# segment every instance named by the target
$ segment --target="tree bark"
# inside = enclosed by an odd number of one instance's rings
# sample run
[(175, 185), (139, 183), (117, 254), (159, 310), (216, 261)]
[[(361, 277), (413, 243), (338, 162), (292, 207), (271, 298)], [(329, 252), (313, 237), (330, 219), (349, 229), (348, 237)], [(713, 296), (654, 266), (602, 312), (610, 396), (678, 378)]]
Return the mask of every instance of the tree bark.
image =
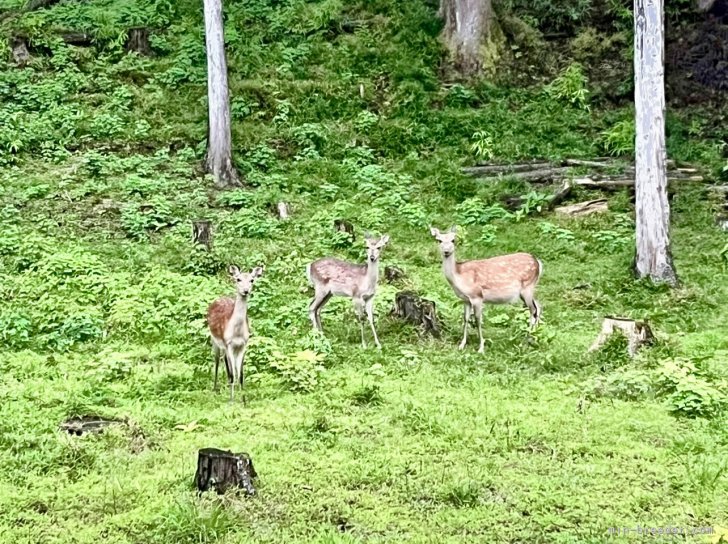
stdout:
[(499, 60), (504, 38), (497, 23), (491, 0), (440, 0), (439, 16), (444, 19), (444, 27), (442, 33), (442, 38), (449, 52), (453, 66), (462, 75), (467, 77), (495, 71), (495, 66)]
[(669, 235), (670, 210), (667, 192), (667, 166), (665, 143), (664, 43), (664, 11), (663, 0), (634, 0), (634, 52), (636, 131), (635, 185), (636, 197), (636, 254), (634, 266), (636, 275), (641, 278), (648, 277), (657, 282), (665, 282), (671, 285), (677, 285), (677, 277), (672, 260)]
[(239, 185), (239, 176), (232, 163), (231, 122), (227, 68), (225, 55), (222, 7), (222, 0), (203, 0), (204, 4), (205, 33), (207, 57), (208, 81), (208, 147), (205, 162), (205, 170), (214, 176), (216, 185), (220, 188)]

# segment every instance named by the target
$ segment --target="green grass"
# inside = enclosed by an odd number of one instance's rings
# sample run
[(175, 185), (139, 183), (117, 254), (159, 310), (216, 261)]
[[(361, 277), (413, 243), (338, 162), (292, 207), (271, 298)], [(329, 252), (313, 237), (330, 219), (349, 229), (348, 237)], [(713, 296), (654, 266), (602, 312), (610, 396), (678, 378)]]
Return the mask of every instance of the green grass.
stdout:
[[(503, 193), (526, 195), (534, 203), (550, 190), (507, 180), (485, 186), (459, 174), (460, 165), (474, 162), (473, 143), (497, 160), (594, 156), (628, 144), (613, 127), (630, 116), (630, 108), (570, 106), (542, 88), (519, 89), (483, 84), (443, 86), (438, 79), (438, 26), (433, 10), (419, 3), (259, 2), (226, 5), (237, 165), (245, 175), (246, 188), (218, 194), (198, 171), (205, 133), (204, 68), (199, 3), (93, 1), (61, 5), (1, 22), (5, 29), (24, 29), (39, 45), (26, 69), (0, 65), (0, 119), (7, 128), (0, 135), (0, 469), (0, 533), (3, 542), (83, 543), (318, 542), (605, 542), (610, 527), (725, 527), (728, 523), (727, 367), (725, 237), (712, 223), (716, 208), (700, 184), (679, 184), (673, 202), (673, 252), (682, 284), (675, 290), (632, 280), (633, 211), (627, 194), (612, 194), (606, 215), (574, 220), (534, 211), (516, 219), (498, 206)], [(486, 353), (479, 356), (473, 329), (467, 349), (459, 352), (461, 307), (442, 275), (430, 226), (460, 225), (459, 259), (530, 250), (546, 265), (538, 293), (545, 319), (531, 343), (526, 341), (527, 312), (519, 307), (486, 307)], [(375, 308), (383, 351), (362, 350), (350, 302), (335, 298), (322, 314), (326, 339), (310, 333), (305, 263), (325, 255), (362, 260), (364, 230), (390, 234), (381, 262), (402, 267), (407, 277), (396, 286), (380, 283)], [(266, 267), (250, 298), (253, 341), (247, 359), (247, 407), (212, 391), (212, 362), (204, 320), (207, 304), (234, 289), (224, 273), (229, 264)], [(259, 474), (256, 497), (197, 495), (192, 485), (198, 448), (216, 447), (249, 452)], [(711, 128), (710, 110), (670, 111), (668, 147), (672, 159), (693, 161), (711, 177), (721, 167), (720, 130)], [(650, 319), (658, 342), (629, 361), (619, 340), (588, 356), (604, 314)], [(398, 288), (413, 289), (435, 302), (446, 331), (441, 341), (427, 338), (388, 315)], [(118, 34), (141, 18), (159, 28), (152, 60), (124, 54)], [(70, 437), (57, 429), (66, 418), (92, 413), (128, 421), (99, 435)], [(78, 51), (51, 40), (46, 31), (62, 27), (97, 32), (98, 48)], [(214, 249), (208, 254), (190, 245), (190, 221), (204, 217), (214, 221)], [(355, 244), (333, 233), (334, 219), (350, 220), (358, 233)], [(270, 207), (282, 199), (292, 204), (292, 219), (279, 223)], [(364, 21), (353, 33), (331, 31), (344, 20)]]

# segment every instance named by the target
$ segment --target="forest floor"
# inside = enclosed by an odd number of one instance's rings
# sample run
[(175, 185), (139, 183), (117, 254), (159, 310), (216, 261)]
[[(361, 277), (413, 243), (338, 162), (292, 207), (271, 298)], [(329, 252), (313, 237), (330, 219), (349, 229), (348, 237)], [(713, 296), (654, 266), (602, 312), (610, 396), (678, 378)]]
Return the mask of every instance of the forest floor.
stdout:
[[(181, 1), (173, 18), (159, 2), (147, 20), (169, 29), (154, 40), (156, 58), (128, 55), (115, 40), (116, 11), (97, 0), (62, 4), (9, 23), (32, 33), (52, 23), (84, 29), (83, 23), (106, 24), (97, 53), (49, 40), (26, 68), (0, 66), (0, 117), (5, 123), (0, 160), (0, 539), (35, 543), (462, 542), (592, 543), (642, 538), (636, 528), (684, 528), (683, 542), (716, 542), (728, 525), (728, 427), (726, 418), (728, 267), (727, 239), (713, 221), (721, 204), (702, 182), (680, 181), (671, 202), (673, 254), (682, 285), (675, 290), (633, 280), (634, 222), (629, 193), (575, 190), (574, 201), (605, 195), (610, 211), (585, 218), (562, 217), (544, 209), (552, 188), (509, 179), (487, 184), (461, 175), (460, 166), (488, 158), (509, 162), (537, 158), (591, 158), (609, 152), (629, 157), (631, 108), (581, 103), (586, 83), (575, 68), (547, 88), (517, 89), (488, 85), (440, 85), (436, 78), (437, 30), (433, 13), (416, 4), (381, 2), (377, 23), (333, 38), (321, 11), (332, 2), (228, 6), (236, 158), (247, 186), (219, 193), (197, 169), (205, 149), (204, 55), (198, 9)], [(532, 252), (545, 263), (538, 294), (544, 321), (527, 343), (528, 312), (516, 305), (485, 308), (486, 352), (478, 355), (475, 329), (465, 350), (459, 351), (461, 307), (442, 274), (439, 253), (428, 227), (459, 225), (458, 258), (479, 258), (517, 251)], [(304, 265), (327, 254), (364, 262), (363, 231), (390, 234), (380, 266), (396, 265), (406, 272), (400, 284), (380, 283), (374, 312), (383, 350), (362, 349), (350, 301), (334, 298), (322, 314), (326, 338), (312, 334), (306, 311), (312, 295)], [(247, 361), (247, 406), (212, 391), (212, 362), (204, 319), (209, 302), (234, 290), (224, 271), (231, 264), (266, 267), (249, 300), (253, 337)], [(197, 495), (193, 486), (198, 449), (208, 446), (250, 453), (258, 474), (256, 497)], [(669, 156), (698, 166), (710, 183), (718, 179), (722, 161), (713, 116), (696, 108), (669, 113)], [(618, 339), (587, 355), (605, 314), (650, 320), (657, 342), (630, 360)], [(434, 301), (446, 330), (436, 341), (390, 316), (396, 292), (407, 287)], [(90, 414), (124, 420), (102, 433), (73, 436), (58, 429), (67, 418)], [(211, 253), (192, 247), (191, 221), (210, 218), (215, 235)], [(272, 210), (280, 199), (291, 204), (291, 219), (281, 222)], [(355, 241), (332, 229), (337, 218), (355, 226)], [(520, 212), (502, 207), (504, 194), (522, 196)], [(633, 529), (626, 537), (610, 534), (610, 528)]]

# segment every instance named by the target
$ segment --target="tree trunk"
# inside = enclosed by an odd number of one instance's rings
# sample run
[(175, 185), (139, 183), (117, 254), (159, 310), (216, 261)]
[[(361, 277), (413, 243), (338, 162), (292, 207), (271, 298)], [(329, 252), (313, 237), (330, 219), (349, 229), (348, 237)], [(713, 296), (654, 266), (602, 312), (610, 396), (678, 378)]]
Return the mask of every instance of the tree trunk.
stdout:
[(648, 277), (657, 282), (666, 282), (672, 286), (678, 283), (671, 256), (669, 234), (670, 211), (667, 190), (665, 134), (664, 53), (664, 17), (663, 0), (634, 0), (635, 33), (634, 40), (636, 135), (635, 185), (636, 197), (636, 247), (635, 270), (638, 277)]
[(444, 19), (444, 26), (442, 36), (445, 45), (449, 52), (454, 67), (462, 76), (472, 76), (484, 73), (492, 74), (499, 59), (504, 41), (504, 37), (497, 23), (491, 0), (440, 0), (439, 16)]
[(203, 0), (205, 25), (208, 77), (208, 147), (205, 162), (205, 170), (214, 176), (216, 185), (220, 188), (239, 185), (239, 177), (232, 163), (231, 124), (227, 70), (224, 46), (222, 0)]

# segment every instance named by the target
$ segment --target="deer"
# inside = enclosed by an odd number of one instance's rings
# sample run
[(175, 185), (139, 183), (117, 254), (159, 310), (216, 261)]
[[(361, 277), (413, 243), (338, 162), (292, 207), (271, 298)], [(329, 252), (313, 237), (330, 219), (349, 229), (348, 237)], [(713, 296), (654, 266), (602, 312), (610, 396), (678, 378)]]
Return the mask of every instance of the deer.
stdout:
[(456, 227), (451, 227), (448, 232), (443, 233), (431, 226), (431, 234), (439, 244), (442, 260), (443, 273), (457, 296), (464, 302), (463, 325), (463, 337), (458, 349), (464, 349), (467, 342), (467, 329), (471, 314), (475, 314), (479, 337), (479, 346), (478, 353), (484, 353), (484, 340), (482, 330), (482, 312), (484, 303), (499, 304), (507, 304), (516, 302), (520, 299), (530, 311), (530, 331), (532, 332), (539, 323), (541, 315), (541, 307), (535, 298), (535, 290), (543, 271), (543, 266), (541, 261), (529, 253), (516, 253), (498, 256), (486, 259), (455, 262), (455, 249)]
[(376, 292), (379, 272), (379, 259), (381, 251), (389, 240), (389, 235), (384, 235), (379, 238), (374, 238), (366, 233), (365, 238), (367, 250), (367, 264), (356, 264), (334, 258), (322, 258), (307, 265), (306, 273), (315, 291), (315, 295), (309, 306), (309, 316), (315, 331), (323, 333), (321, 322), (321, 310), (334, 295), (352, 299), (355, 312), (360, 325), (362, 343), (362, 347), (366, 349), (366, 344), (364, 328), (364, 314), (367, 316), (377, 349), (382, 349), (375, 329), (373, 315), (373, 303)]
[(231, 265), (228, 271), (236, 286), (236, 298), (222, 297), (214, 301), (208, 308), (207, 318), (212, 344), (213, 357), (215, 363), (214, 390), (218, 392), (218, 372), (221, 356), (224, 356), (230, 389), (230, 403), (234, 400), (235, 383), (239, 381), (243, 396), (243, 404), (245, 404), (244, 381), (244, 360), (250, 334), (250, 324), (248, 318), (248, 298), (252, 290), (253, 284), (263, 273), (263, 267), (255, 267), (250, 273), (244, 273), (235, 265)]

